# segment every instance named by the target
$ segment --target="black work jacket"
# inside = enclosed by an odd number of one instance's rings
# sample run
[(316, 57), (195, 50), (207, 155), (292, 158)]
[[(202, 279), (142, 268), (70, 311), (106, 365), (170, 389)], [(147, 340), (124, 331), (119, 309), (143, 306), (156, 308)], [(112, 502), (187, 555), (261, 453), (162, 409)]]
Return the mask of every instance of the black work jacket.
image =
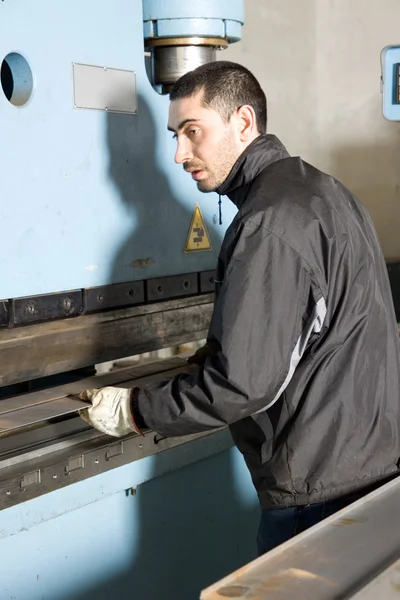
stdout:
[(293, 506), (328, 500), (352, 492), (397, 472), (400, 453), (400, 353), (398, 332), (385, 262), (372, 222), (360, 202), (339, 182), (296, 157), (290, 157), (276, 136), (260, 135), (242, 154), (218, 192), (227, 195), (239, 209), (225, 236), (218, 259), (216, 300), (208, 337), (211, 354), (195, 374), (181, 375), (166, 382), (153, 384), (138, 391), (138, 407), (147, 425), (163, 435), (172, 436), (188, 434), (229, 425), (236, 445), (243, 454), (249, 468), (263, 508)]

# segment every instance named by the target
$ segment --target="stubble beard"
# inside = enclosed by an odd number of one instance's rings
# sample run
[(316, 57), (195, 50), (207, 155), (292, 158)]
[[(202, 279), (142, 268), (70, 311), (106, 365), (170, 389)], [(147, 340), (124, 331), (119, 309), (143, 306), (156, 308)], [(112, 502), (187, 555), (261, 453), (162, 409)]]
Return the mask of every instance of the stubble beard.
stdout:
[(215, 192), (225, 181), (231, 172), (232, 168), (240, 154), (235, 142), (232, 132), (229, 129), (221, 142), (218, 149), (210, 160), (210, 163), (214, 164), (212, 171), (205, 167), (204, 171), (209, 174), (206, 180), (197, 182), (198, 191), (205, 193)]

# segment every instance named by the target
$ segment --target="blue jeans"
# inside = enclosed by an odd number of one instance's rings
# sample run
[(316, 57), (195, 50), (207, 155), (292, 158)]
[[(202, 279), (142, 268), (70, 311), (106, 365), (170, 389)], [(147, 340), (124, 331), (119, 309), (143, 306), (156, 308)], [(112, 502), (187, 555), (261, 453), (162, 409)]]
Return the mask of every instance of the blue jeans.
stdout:
[(309, 528), (353, 502), (362, 497), (368, 492), (365, 490), (357, 493), (353, 493), (333, 500), (321, 503), (280, 509), (265, 510), (262, 512), (257, 539), (257, 543), (258, 557)]

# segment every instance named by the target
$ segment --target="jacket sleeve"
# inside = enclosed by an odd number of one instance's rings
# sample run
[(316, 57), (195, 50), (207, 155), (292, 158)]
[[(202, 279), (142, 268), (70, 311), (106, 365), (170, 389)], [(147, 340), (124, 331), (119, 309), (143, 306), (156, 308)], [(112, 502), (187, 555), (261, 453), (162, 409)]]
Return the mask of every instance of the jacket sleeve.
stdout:
[(179, 375), (170, 380), (151, 384), (139, 390), (137, 396), (137, 406), (147, 426), (159, 433), (168, 436), (185, 435), (223, 426), (232, 423), (266, 408), (279, 397), (288, 383), (301, 356), (301, 344), (307, 343), (303, 333), (311, 329), (312, 303), (311, 269), (302, 257), (291, 247), (274, 234), (248, 222), (242, 229), (227, 267), (211, 320), (208, 341), (213, 349), (212, 353), (195, 373)]

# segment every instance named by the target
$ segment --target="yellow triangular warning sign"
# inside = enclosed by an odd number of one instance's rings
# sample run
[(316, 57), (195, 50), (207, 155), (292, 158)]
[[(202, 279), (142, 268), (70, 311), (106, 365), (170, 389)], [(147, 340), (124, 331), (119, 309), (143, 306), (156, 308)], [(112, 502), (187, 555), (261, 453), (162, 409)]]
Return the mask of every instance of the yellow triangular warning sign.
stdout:
[(185, 252), (208, 251), (212, 250), (210, 239), (198, 204), (196, 204), (185, 245)]

